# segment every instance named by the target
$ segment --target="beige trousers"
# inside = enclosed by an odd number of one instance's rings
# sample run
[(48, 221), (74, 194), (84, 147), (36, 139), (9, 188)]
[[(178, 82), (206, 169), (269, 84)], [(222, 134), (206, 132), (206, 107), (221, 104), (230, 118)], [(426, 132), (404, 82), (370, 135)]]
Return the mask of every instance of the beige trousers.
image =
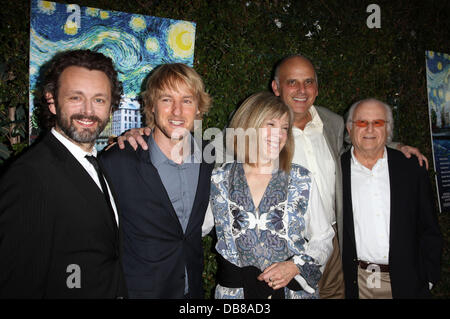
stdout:
[(318, 284), (319, 294), (321, 299), (345, 299), (345, 290), (341, 258), (338, 239), (336, 228), (336, 223), (333, 227), (335, 234), (333, 241), (333, 250), (332, 254), (329, 258), (325, 267), (324, 272)]
[(388, 272), (380, 272), (372, 271), (368, 269), (363, 269), (358, 266), (358, 277), (359, 299), (392, 299), (392, 295), (390, 277)]

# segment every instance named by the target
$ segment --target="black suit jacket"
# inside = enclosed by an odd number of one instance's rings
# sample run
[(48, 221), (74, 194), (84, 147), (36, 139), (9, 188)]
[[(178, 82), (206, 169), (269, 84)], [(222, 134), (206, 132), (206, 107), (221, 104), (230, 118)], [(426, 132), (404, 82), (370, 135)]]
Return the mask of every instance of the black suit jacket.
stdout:
[[(389, 267), (393, 298), (421, 298), (430, 296), (428, 281), (435, 284), (440, 279), (440, 264), (442, 240), (434, 207), (434, 200), (428, 175), (426, 169), (418, 165), (417, 158), (413, 157), (408, 159), (399, 151), (387, 148), (391, 197), (390, 212)], [(358, 298), (357, 269), (357, 258), (355, 240), (351, 190), (351, 151), (347, 151), (342, 156), (344, 207), (343, 262), (346, 298)]]
[[(35, 145), (14, 163), (0, 180), (0, 297), (5, 298), (113, 298), (126, 295), (126, 288), (120, 259), (119, 232), (101, 191), (86, 171), (67, 149), (49, 132), (40, 142)], [(80, 288), (73, 287), (79, 274)]]
[(201, 163), (196, 195), (185, 234), (156, 168), (151, 164), (149, 151), (139, 149), (135, 152), (127, 143), (126, 150), (119, 150), (117, 146), (101, 154), (100, 158), (104, 167), (109, 175), (117, 193), (121, 214), (121, 221), (124, 237), (123, 243), (124, 249), (123, 264), (130, 298), (183, 298), (185, 283), (185, 266), (187, 270), (190, 298), (203, 298), (202, 278), (203, 264), (203, 253), (201, 233), (201, 228), (209, 201), (211, 171), (215, 163)]

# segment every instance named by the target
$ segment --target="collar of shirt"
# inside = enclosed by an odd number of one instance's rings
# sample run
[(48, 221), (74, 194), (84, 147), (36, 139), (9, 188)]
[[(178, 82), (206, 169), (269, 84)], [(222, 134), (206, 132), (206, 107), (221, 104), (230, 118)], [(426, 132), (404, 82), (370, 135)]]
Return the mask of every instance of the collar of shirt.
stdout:
[(189, 163), (201, 163), (202, 154), (200, 149), (194, 137), (190, 136), (191, 142), (191, 147), (190, 149), (191, 155), (186, 157), (182, 164), (177, 164), (170, 159), (162, 152), (160, 148), (157, 144), (153, 137), (152, 133), (148, 141), (149, 146), (150, 158), (151, 161), (154, 166), (157, 167), (163, 163), (168, 163), (172, 165), (183, 165)]
[(366, 167), (360, 163), (354, 154), (354, 148), (352, 145), (351, 149), (352, 163), (353, 164), (355, 169), (359, 170), (359, 171), (370, 175), (378, 172), (383, 169), (384, 169), (387, 164), (387, 151), (385, 146), (384, 148), (383, 157), (377, 160), (377, 161), (371, 170)]
[(309, 110), (310, 116), (311, 114), (312, 119), (311, 121), (307, 123), (304, 130), (298, 129), (298, 128), (294, 126), (293, 128), (293, 132), (294, 136), (297, 135), (307, 133), (321, 133), (322, 135), (323, 129), (323, 123), (315, 107), (312, 105)]
[(79, 162), (84, 162), (85, 160), (88, 164), (89, 163), (85, 157), (87, 155), (92, 155), (96, 157), (97, 155), (97, 151), (95, 147), (94, 146), (91, 152), (87, 152), (82, 149), (77, 145), (75, 144), (66, 137), (57, 131), (53, 127), (50, 132), (62, 143)]

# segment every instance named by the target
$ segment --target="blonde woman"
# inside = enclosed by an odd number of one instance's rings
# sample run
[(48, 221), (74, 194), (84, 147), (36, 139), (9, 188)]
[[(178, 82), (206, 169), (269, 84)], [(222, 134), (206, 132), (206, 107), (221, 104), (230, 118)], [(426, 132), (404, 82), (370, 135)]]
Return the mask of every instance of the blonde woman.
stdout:
[(232, 119), (230, 126), (234, 134), (227, 134), (233, 141), (235, 160), (215, 169), (212, 173), (210, 207), (206, 219), (214, 220), (217, 237), (216, 249), (219, 254), (219, 265), (215, 298), (318, 298), (317, 284), (321, 276), (321, 266), (325, 265), (332, 249), (333, 231), (331, 225), (327, 222), (315, 183), (309, 171), (299, 165), (291, 164), (294, 150), (292, 131), (292, 114), (288, 106), (270, 92), (261, 92), (253, 95), (244, 101)]

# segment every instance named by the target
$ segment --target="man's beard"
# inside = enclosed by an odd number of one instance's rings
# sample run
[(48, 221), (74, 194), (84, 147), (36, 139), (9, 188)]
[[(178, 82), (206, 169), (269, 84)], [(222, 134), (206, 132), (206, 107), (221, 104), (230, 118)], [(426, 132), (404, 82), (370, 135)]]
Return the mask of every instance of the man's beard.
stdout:
[[(75, 114), (71, 115), (69, 119), (63, 116), (57, 107), (56, 118), (56, 122), (58, 126), (65, 134), (69, 138), (78, 143), (94, 143), (97, 138), (107, 125), (109, 121), (109, 116), (104, 122), (98, 117), (94, 115), (84, 115), (80, 113)], [(93, 129), (83, 128), (77, 128), (72, 122), (76, 120), (87, 120), (97, 122), (97, 126)]]

